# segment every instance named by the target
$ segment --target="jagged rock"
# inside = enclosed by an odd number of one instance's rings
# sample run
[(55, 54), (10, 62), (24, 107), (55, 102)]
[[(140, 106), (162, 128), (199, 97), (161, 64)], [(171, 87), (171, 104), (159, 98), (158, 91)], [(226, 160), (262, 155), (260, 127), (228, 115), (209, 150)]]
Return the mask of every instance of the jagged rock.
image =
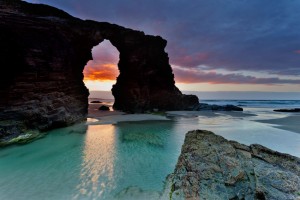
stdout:
[[(19, 0), (0, 0), (0, 42), (1, 46), (0, 63), (1, 68), (0, 77), (0, 122), (12, 120), (19, 122), (20, 126), (14, 127), (22, 133), (21, 128), (44, 130), (67, 125), (86, 119), (89, 93), (83, 82), (83, 69), (87, 62), (92, 59), (91, 49), (107, 38), (120, 52), (120, 60), (118, 66), (120, 73), (114, 86), (112, 92), (115, 98), (114, 109), (129, 112), (141, 112), (150, 111), (154, 108), (161, 110), (187, 110), (192, 109), (199, 104), (198, 97), (191, 95), (183, 95), (175, 85), (174, 78), (167, 53), (164, 51), (167, 41), (159, 36), (146, 35), (142, 32), (133, 30), (109, 23), (78, 19), (61, 10), (43, 4), (32, 4)], [(0, 138), (5, 134), (1, 133)]]
[(295, 108), (291, 109), (276, 109), (273, 111), (278, 112), (300, 112), (300, 108)]
[(103, 103), (100, 101), (92, 101), (89, 103)]
[(194, 110), (202, 111), (200, 110), (204, 110), (221, 111), (243, 111), (243, 108), (237, 106), (231, 105), (218, 105), (212, 104), (200, 103), (198, 107)]
[(98, 110), (105, 111), (109, 111), (110, 110), (108, 106), (103, 105), (99, 107)]
[(237, 199), (254, 199), (291, 200), (300, 198), (300, 159), (287, 154), (283, 154), (269, 149), (258, 144), (247, 146), (234, 141), (229, 141), (208, 131), (196, 130), (187, 133), (174, 173), (167, 177), (167, 189), (164, 193), (169, 195), (172, 199), (212, 199), (216, 200)]
[(27, 133), (25, 134), (20, 134), (16, 137), (12, 137), (8, 138), (4, 141), (0, 141), (0, 147), (2, 147), (14, 144), (26, 144), (41, 138), (45, 136), (46, 133), (41, 133), (37, 131), (27, 131)]

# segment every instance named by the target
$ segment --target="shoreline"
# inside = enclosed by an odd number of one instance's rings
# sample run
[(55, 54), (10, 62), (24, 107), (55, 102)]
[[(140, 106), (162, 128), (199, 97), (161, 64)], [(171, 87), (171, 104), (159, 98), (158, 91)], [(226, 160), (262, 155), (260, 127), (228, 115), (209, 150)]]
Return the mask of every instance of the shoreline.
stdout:
[[(250, 192), (244, 195), (252, 198), (257, 193), (267, 196), (267, 192), (274, 182), (279, 181), (285, 181), (285, 174), (290, 173), (290, 169), (276, 170), (281, 166), (277, 163), (285, 163), (289, 162), (289, 165), (294, 166), (292, 159), (299, 160), (298, 156), (263, 145), (258, 145), (254, 143), (247, 144), (236, 139), (229, 139), (212, 130), (215, 133), (205, 134), (209, 131), (204, 131), (203, 139), (199, 139), (199, 133), (193, 134), (195, 138), (189, 137), (185, 132), (180, 129), (183, 136), (187, 142), (192, 139), (196, 141), (196, 145), (185, 142), (182, 144), (173, 143), (170, 139), (172, 147), (176, 145), (182, 149), (187, 149), (187, 152), (179, 153), (176, 157), (179, 164), (175, 165), (169, 173), (174, 172), (165, 179), (165, 184), (162, 191), (151, 191), (145, 190), (138, 187), (127, 187), (115, 195), (118, 197), (131, 196), (140, 197), (141, 200), (145, 196), (160, 197), (167, 199), (181, 197), (185, 198), (186, 192), (193, 186), (182, 187), (178, 185), (186, 185), (190, 183), (178, 178), (179, 177), (188, 177), (188, 180), (192, 180), (191, 184), (197, 183), (193, 187), (201, 184), (209, 190), (210, 185), (213, 187), (217, 185), (226, 189), (227, 187), (234, 188), (234, 194), (238, 195), (241, 188)], [(168, 111), (164, 113), (134, 114), (127, 114), (123, 112), (115, 111), (100, 111), (97, 108), (104, 104), (97, 103), (95, 104), (90, 104), (87, 121), (83, 122), (87, 126), (91, 125), (91, 130), (98, 130), (94, 133), (95, 138), (87, 136), (82, 136), (96, 143), (98, 137), (104, 140), (109, 140), (109, 136), (105, 139), (104, 135), (109, 135), (105, 128), (105, 124), (115, 124), (120, 122), (141, 121), (149, 121), (151, 127), (155, 123), (150, 120), (161, 120), (180, 121), (175, 127), (182, 122), (193, 122), (199, 120), (215, 120), (218, 124), (226, 125), (228, 119), (235, 121), (270, 121), (275, 120), (280, 121), (284, 119), (288, 125), (289, 117), (300, 117), (296, 115), (288, 116), (284, 118), (280, 118), (265, 120), (252, 120), (261, 114), (255, 112), (215, 111)], [(156, 144), (157, 137), (145, 137), (148, 133), (139, 132), (132, 135), (130, 131), (125, 131), (122, 138), (132, 143), (134, 137), (144, 143), (147, 147)], [(270, 178), (264, 174), (266, 165), (269, 171), (275, 169), (277, 180), (268, 179), (267, 190), (257, 191), (255, 187), (246, 187), (245, 185), (260, 185), (265, 178)], [(223, 197), (228, 196), (227, 192), (216, 190), (221, 193), (204, 192), (200, 195), (208, 196), (211, 194), (219, 195)], [(228, 126), (231, 132), (237, 127), (243, 126), (243, 123), (235, 123)], [(188, 166), (183, 168), (190, 170), (186, 175), (180, 167), (186, 162)], [(191, 132), (195, 132), (192, 124), (187, 124), (186, 126)], [(207, 154), (209, 159), (222, 158), (217, 161), (207, 162)], [(175, 131), (170, 131), (170, 138), (176, 138)], [(197, 161), (193, 155), (199, 152), (200, 161)], [(241, 129), (239, 133), (242, 137), (247, 137), (246, 134), (242, 136), (245, 132)], [(208, 145), (205, 144), (206, 138), (218, 138), (214, 140), (209, 139)], [(210, 177), (205, 180), (200, 178), (203, 174)], [(199, 163), (207, 165), (208, 168), (203, 169)], [(106, 144), (101, 142), (91, 146), (102, 146), (99, 144)], [(213, 175), (221, 172), (220, 178)], [(198, 125), (199, 128), (206, 130), (211, 130)], [(290, 195), (288, 190), (287, 194), (280, 192), (280, 195)], [(257, 162), (257, 167), (251, 164), (251, 162)], [(288, 179), (294, 181), (292, 174)], [(217, 166), (209, 164), (219, 162)], [(185, 162), (179, 161), (183, 156)], [(222, 122), (218, 117), (226, 119)], [(274, 164), (271, 160), (279, 160)], [(281, 142), (284, 136), (276, 142)], [(204, 186), (206, 180), (210, 183)], [(218, 166), (223, 166), (219, 170)], [(201, 170), (201, 174), (196, 174)], [(256, 180), (256, 176), (261, 178)], [(294, 123), (298, 122), (295, 118)], [(51, 132), (48, 139), (51, 138)], [(248, 180), (247, 176), (252, 178)], [(96, 125), (104, 125), (101, 127)], [(81, 133), (89, 133), (85, 131)], [(227, 181), (225, 184), (223, 179)], [(101, 132), (106, 134), (101, 135)], [(229, 165), (229, 167), (223, 167)]]
[(275, 129), (276, 128), (293, 132), (300, 134), (300, 128), (299, 123), (300, 119), (300, 115), (291, 115), (281, 118), (272, 119), (260, 120), (253, 120), (257, 122), (258, 122), (272, 125)]
[(111, 108), (111, 106), (104, 103), (93, 103), (89, 104), (88, 114), (87, 118), (91, 118), (99, 121), (90, 122), (90, 124), (115, 124), (119, 122), (141, 121), (146, 121), (167, 120), (171, 120), (167, 118), (167, 116), (162, 115), (158, 115), (154, 113), (138, 114), (130, 114), (123, 112), (119, 111), (109, 110), (111, 111), (104, 111), (98, 110), (99, 107), (103, 105), (109, 106), (111, 110)]
[[(112, 102), (104, 102), (102, 103), (90, 103), (89, 105), (87, 119), (85, 122), (88, 125), (115, 124), (120, 122), (153, 121), (169, 121), (175, 118), (194, 118), (201, 117), (208, 118), (223, 117), (221, 116), (228, 117), (233, 119), (243, 119), (260, 123), (266, 124), (274, 128), (292, 132), (299, 134), (300, 130), (298, 123), (300, 119), (300, 115), (296, 114), (289, 115), (285, 117), (280, 118), (268, 119), (254, 119), (261, 114), (257, 113), (253, 113), (245, 111), (241, 112), (237, 111), (206, 111), (208, 110), (200, 111), (170, 111), (154, 113), (136, 114), (128, 114), (124, 112), (116, 111), (101, 111), (97, 109), (101, 106), (104, 105), (112, 107)], [(8, 146), (12, 144), (26, 144), (45, 136), (48, 132), (41, 132), (32, 134), (29, 129), (28, 131), (16, 137), (1, 141), (0, 146)]]

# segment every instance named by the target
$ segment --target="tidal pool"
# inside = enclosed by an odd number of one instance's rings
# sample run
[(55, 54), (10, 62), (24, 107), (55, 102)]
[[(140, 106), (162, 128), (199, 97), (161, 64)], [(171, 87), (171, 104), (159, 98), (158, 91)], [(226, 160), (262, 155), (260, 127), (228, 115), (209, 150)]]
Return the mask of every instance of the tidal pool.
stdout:
[(100, 199), (157, 199), (163, 189), (165, 177), (174, 170), (187, 130), (200, 129), (210, 130), (229, 139), (236, 140), (245, 144), (258, 143), (279, 151), (300, 156), (300, 134), (278, 129), (270, 125), (252, 121), (258, 117), (252, 116), (239, 117), (222, 113), (218, 113), (210, 116), (176, 117), (166, 121), (155, 121), (123, 122), (115, 124), (97, 124), (97, 120), (89, 124), (82, 123), (69, 127), (51, 131), (43, 138), (29, 144), (4, 148), (0, 150), (0, 199), (7, 200), (19, 200), (28, 199), (33, 200)]

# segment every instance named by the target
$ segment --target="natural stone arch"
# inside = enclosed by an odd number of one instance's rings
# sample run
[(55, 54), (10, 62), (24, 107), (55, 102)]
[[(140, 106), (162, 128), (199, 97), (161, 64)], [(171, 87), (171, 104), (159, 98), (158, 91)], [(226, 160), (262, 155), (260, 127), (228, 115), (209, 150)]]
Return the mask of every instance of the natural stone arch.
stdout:
[(115, 98), (114, 109), (132, 112), (137, 112), (152, 111), (153, 109), (166, 110), (191, 110), (197, 106), (198, 106), (198, 97), (191, 95), (183, 95), (175, 85), (174, 76), (169, 61), (168, 55), (164, 50), (168, 42), (159, 36), (146, 35), (142, 32), (124, 28), (119, 26), (106, 23), (103, 23), (88, 21), (102, 31), (94, 33), (97, 38), (100, 34), (105, 39), (109, 40), (113, 46), (117, 48), (120, 54), (120, 60), (118, 66), (120, 73), (115, 84), (112, 89), (112, 93)]
[(105, 40), (92, 48), (92, 55), (93, 59), (88, 61), (84, 68), (83, 72), (84, 76), (84, 82), (90, 93), (89, 98), (96, 98), (107, 99), (113, 100), (114, 98), (111, 91), (113, 85), (116, 84), (116, 80), (119, 75), (118, 65), (119, 59), (119, 51), (113, 46), (109, 40)]
[(83, 82), (83, 69), (87, 62), (92, 59), (91, 49), (107, 38), (120, 52), (120, 60), (118, 66), (120, 73), (112, 90), (115, 100), (114, 109), (130, 112), (143, 112), (155, 109), (166, 110), (192, 110), (198, 106), (198, 98), (193, 95), (183, 95), (175, 85), (174, 77), (165, 48), (167, 41), (158, 36), (146, 35), (142, 32), (103, 22), (85, 21), (75, 18), (60, 10), (46, 5), (36, 5), (17, 0), (5, 0), (0, 2), (0, 41), (3, 51), (0, 55), (1, 76), (0, 99), (0, 138), (6, 136), (17, 135), (29, 129), (45, 130), (61, 126), (65, 126), (85, 119), (87, 114), (88, 100), (88, 91)]

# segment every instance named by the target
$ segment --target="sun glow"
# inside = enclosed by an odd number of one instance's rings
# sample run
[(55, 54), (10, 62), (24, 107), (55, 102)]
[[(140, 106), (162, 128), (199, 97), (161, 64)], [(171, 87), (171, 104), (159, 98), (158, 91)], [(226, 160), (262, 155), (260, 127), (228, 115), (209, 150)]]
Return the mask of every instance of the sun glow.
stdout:
[(108, 81), (92, 80), (84, 80), (84, 82), (87, 88), (89, 88), (90, 91), (111, 91), (112, 87), (113, 83), (114, 85), (116, 81)]
[[(116, 139), (115, 133), (116, 133), (115, 127), (112, 125), (96, 125), (92, 126), (89, 126), (86, 134), (85, 145), (83, 150), (82, 167), (80, 177), (81, 183), (76, 187), (81, 193), (72, 199), (80, 199), (88, 197), (92, 197), (95, 199), (101, 198), (102, 194), (106, 187), (110, 184), (114, 185), (114, 170)], [(90, 187), (93, 190), (88, 193)]]
[(87, 64), (84, 69), (84, 82), (87, 88), (92, 91), (92, 90), (111, 91), (112, 85), (116, 83), (116, 79), (119, 74), (118, 68), (119, 54), (118, 50), (108, 41), (106, 40), (96, 46), (92, 50), (93, 60), (90, 60)]

